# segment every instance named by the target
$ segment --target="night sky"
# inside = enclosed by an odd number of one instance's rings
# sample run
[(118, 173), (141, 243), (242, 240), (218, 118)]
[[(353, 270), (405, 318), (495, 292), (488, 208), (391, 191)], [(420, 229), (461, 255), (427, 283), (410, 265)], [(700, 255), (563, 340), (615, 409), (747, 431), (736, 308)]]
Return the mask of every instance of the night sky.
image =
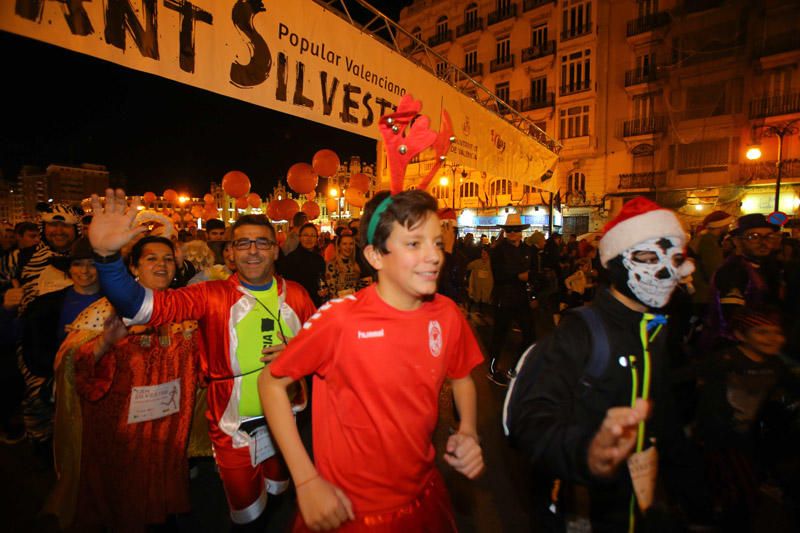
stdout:
[[(244, 171), (250, 178), (255, 192), (266, 195), (294, 162), (309, 162), (316, 151), (323, 148), (333, 149), (343, 159), (356, 154), (369, 163), (375, 162), (375, 141), (151, 75), (36, 41), (0, 31), (0, 68), (3, 75), (0, 111), (0, 167), (3, 177), (14, 181), (23, 164), (45, 167), (49, 164), (76, 165), (90, 163), (105, 165), (113, 175), (126, 178), (128, 192), (138, 195), (151, 190), (159, 195), (167, 186), (199, 196), (207, 192), (209, 181), (220, 181), (225, 172), (234, 169)], [(407, 0), (371, 0), (373, 4), (395, 20)]]

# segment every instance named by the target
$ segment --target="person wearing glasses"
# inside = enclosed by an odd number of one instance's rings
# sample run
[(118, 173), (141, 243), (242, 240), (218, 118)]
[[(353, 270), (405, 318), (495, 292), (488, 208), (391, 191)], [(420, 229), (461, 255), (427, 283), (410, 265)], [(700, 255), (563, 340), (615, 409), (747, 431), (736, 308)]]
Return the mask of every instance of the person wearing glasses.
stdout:
[(726, 345), (736, 341), (731, 325), (731, 318), (735, 312), (744, 306), (763, 305), (778, 305), (782, 278), (779, 265), (772, 258), (781, 241), (779, 227), (770, 223), (763, 214), (754, 213), (739, 217), (730, 233), (737, 252), (728, 257), (716, 272), (712, 280), (710, 304), (707, 311), (705, 347), (713, 347), (715, 343)]
[[(277, 233), (264, 215), (244, 215), (232, 227), (232, 252), (237, 272), (225, 280), (215, 280), (178, 289), (157, 292), (141, 287), (127, 272), (119, 256), (119, 249), (145, 229), (133, 226), (138, 200), (127, 206), (124, 191), (108, 189), (104, 208), (95, 194), (92, 198), (94, 217), (90, 237), (101, 284), (118, 313), (129, 324), (147, 324), (153, 326), (185, 320), (199, 320), (208, 355), (200, 361), (202, 377), (207, 383), (209, 433), (220, 475), (227, 497), (232, 522), (236, 525), (265, 529), (268, 494), (280, 494), (288, 488), (288, 474), (282, 460), (276, 453), (264, 420), (257, 388), (257, 376), (262, 369), (315, 311), (313, 303), (301, 285), (275, 275), (274, 264), (278, 256)], [(292, 391), (291, 398), (299, 411), (304, 407), (304, 393)]]

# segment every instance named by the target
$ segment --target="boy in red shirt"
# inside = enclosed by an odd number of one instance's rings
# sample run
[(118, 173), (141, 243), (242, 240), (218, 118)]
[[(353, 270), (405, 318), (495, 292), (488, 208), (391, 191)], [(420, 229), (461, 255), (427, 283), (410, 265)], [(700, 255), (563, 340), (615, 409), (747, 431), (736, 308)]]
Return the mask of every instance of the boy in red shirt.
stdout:
[[(476, 431), (476, 392), (470, 371), (483, 360), (473, 333), (454, 302), (436, 293), (438, 275), (443, 263), (442, 237), (435, 199), (421, 190), (410, 190), (390, 196), (388, 192), (379, 193), (366, 206), (363, 219), (367, 231), (361, 234), (365, 257), (378, 273), (378, 282), (358, 293), (323, 305), (259, 379), (260, 397), (275, 441), (283, 452), (296, 486), (301, 516), (296, 520), (295, 531), (311, 530), (374, 531), (376, 526), (382, 531), (455, 531), (455, 523), (448, 495), (436, 467), (432, 435), (437, 422), (439, 392), (445, 379), (450, 379), (460, 418), (459, 430), (447, 440), (445, 461), (471, 480), (481, 473), (484, 465)], [(315, 467), (302, 445), (285, 390), (294, 381), (312, 373), (315, 385), (312, 408)]]

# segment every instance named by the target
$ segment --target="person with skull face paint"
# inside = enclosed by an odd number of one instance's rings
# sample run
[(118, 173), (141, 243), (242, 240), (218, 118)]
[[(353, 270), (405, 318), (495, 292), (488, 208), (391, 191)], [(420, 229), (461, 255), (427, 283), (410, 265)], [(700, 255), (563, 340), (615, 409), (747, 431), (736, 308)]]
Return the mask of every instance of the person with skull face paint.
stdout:
[[(669, 381), (665, 346), (667, 317), (659, 312), (666, 306), (679, 281), (693, 272), (693, 264), (684, 257), (686, 234), (674, 213), (641, 196), (626, 203), (619, 215), (606, 225), (599, 246), (602, 265), (609, 270), (610, 287), (599, 291), (591, 305), (594, 317), (605, 332), (605, 338), (575, 313), (566, 313), (554, 333), (531, 347), (522, 358), (507, 396), (503, 422), (512, 443), (530, 458), (541, 479), (560, 479), (562, 488), (579, 485), (588, 489), (592, 531), (633, 531), (644, 514), (649, 525), (662, 506), (634, 496), (634, 485), (625, 463), (632, 455), (649, 466), (655, 484), (656, 472), (664, 474), (667, 484), (677, 476), (697, 476), (690, 448), (676, 416)], [(608, 356), (599, 372), (589, 374), (588, 369), (596, 360), (598, 338), (605, 340)], [(540, 508), (542, 520), (552, 519), (556, 502), (549, 498)], [(694, 504), (702, 507), (706, 499), (699, 493), (681, 502), (688, 506)], [(703, 483), (691, 481), (683, 487), (703, 487)], [(541, 492), (550, 495), (549, 487)]]

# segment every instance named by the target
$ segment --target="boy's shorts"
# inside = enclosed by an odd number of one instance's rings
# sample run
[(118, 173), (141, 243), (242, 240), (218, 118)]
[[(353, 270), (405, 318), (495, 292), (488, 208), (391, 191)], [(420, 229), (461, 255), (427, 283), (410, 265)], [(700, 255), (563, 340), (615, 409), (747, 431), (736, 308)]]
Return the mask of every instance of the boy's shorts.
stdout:
[(229, 505), (231, 519), (236, 524), (245, 524), (253, 521), (259, 517), (266, 507), (267, 501), (267, 494), (277, 495), (282, 493), (289, 487), (289, 480), (288, 469), (279, 453), (252, 467), (249, 447), (235, 448), (224, 446), (214, 446), (214, 452), (216, 461)]
[[(336, 531), (343, 533), (406, 533), (423, 531), (427, 533), (449, 533), (457, 531), (454, 515), (449, 495), (441, 475), (436, 471), (419, 496), (413, 501), (397, 509), (373, 514), (362, 514), (356, 513), (355, 519), (342, 524)], [(293, 527), (293, 533), (304, 533), (312, 531), (305, 524), (301, 515), (298, 510)]]

